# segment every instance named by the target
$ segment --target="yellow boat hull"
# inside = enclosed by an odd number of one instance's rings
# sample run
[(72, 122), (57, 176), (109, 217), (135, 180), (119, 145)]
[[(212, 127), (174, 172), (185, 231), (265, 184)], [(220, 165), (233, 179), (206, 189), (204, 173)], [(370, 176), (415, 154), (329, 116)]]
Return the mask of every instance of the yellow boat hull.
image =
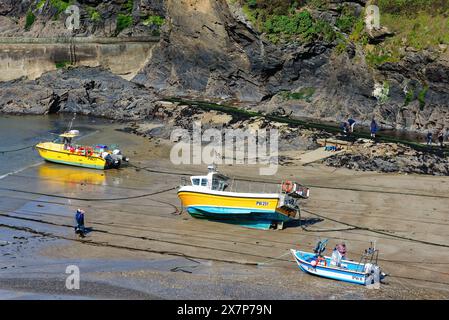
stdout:
[(225, 196), (200, 192), (184, 191), (182, 189), (178, 192), (178, 196), (189, 214), (193, 217), (232, 223), (259, 229), (268, 229), (274, 223), (284, 222), (295, 218), (295, 212), (284, 210), (278, 207), (279, 201), (279, 197), (253, 197)]
[(36, 146), (36, 148), (39, 153), (41, 157), (47, 161), (57, 163), (75, 166), (82, 167), (97, 169), (105, 169), (107, 164), (106, 160), (96, 155), (91, 156), (76, 154), (64, 149), (63, 145), (59, 144), (51, 143), (41, 143)]

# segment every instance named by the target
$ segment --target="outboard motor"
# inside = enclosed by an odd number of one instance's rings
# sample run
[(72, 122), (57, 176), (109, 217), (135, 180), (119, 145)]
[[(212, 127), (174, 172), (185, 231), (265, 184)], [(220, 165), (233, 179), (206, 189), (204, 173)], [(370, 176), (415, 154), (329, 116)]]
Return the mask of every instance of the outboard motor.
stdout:
[(123, 155), (121, 151), (122, 150), (116, 149), (114, 149), (112, 153), (113, 154), (113, 158), (115, 158), (121, 161), (129, 162), (129, 158), (128, 158), (124, 156)]
[(376, 264), (369, 263), (365, 264), (365, 268), (364, 272), (369, 275), (366, 279), (366, 281), (365, 285), (369, 286), (372, 285), (376, 287), (378, 287), (380, 283), (387, 275), (383, 272), (382, 272), (380, 267)]

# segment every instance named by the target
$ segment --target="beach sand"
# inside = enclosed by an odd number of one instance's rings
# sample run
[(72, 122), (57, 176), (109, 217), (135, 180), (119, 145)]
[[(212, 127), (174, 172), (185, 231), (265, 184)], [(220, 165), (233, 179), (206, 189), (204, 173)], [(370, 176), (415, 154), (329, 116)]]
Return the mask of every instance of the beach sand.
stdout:
[[(310, 199), (302, 201), (302, 228), (295, 224), (283, 230), (255, 230), (228, 224), (195, 219), (182, 210), (176, 191), (183, 177), (207, 172), (206, 165), (173, 165), (169, 159), (170, 145), (109, 129), (102, 132), (102, 137), (120, 142), (133, 164), (120, 170), (94, 171), (46, 163), (6, 177), (2, 180), (0, 191), (0, 298), (58, 298), (207, 299), (449, 299), (449, 293), (449, 177), (441, 177), (363, 172), (331, 168), (315, 163), (304, 166), (297, 164), (280, 167), (276, 176), (260, 176), (258, 166), (219, 166), (220, 171), (232, 177), (266, 182), (266, 184), (244, 181), (236, 181), (241, 190), (274, 190), (283, 179), (295, 180), (311, 188)], [(373, 239), (380, 250), (379, 265), (390, 275), (380, 290), (371, 290), (364, 287), (310, 276), (299, 270), (289, 254), (291, 248), (311, 251), (319, 238), (329, 238), (328, 255), (338, 241), (346, 241), (349, 258), (357, 260)], [(74, 214), (78, 206), (86, 211), (86, 224), (94, 229), (85, 239), (79, 240), (73, 232)], [(67, 290), (65, 286), (67, 265), (78, 265), (81, 273), (80, 290)], [(88, 138), (94, 141), (99, 137), (92, 135)]]

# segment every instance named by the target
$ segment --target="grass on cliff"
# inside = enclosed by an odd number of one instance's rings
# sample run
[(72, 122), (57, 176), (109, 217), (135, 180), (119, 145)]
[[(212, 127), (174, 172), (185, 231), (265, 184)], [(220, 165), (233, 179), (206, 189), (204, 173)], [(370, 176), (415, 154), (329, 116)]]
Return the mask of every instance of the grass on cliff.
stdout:
[(65, 10), (71, 5), (74, 4), (74, 1), (72, 0), (67, 1), (61, 0), (49, 0), (52, 7), (56, 9), (57, 9), (58, 13), (59, 14), (66, 11)]
[(58, 69), (64, 69), (72, 65), (71, 64), (69, 61), (57, 61), (59, 62), (55, 62), (55, 67)]
[[(327, 21), (314, 19), (307, 7), (299, 5), (297, 1), (279, 0), (266, 1), (262, 0), (239, 0), (243, 11), (250, 22), (255, 26), (258, 31), (266, 34), (268, 39), (273, 43), (298, 41), (305, 42), (309, 42), (320, 39), (329, 42), (334, 41), (337, 37), (335, 30)], [(310, 3), (313, 1), (305, 1)]]
[(101, 21), (102, 19), (101, 14), (96, 10), (98, 9), (88, 6), (87, 5), (86, 10), (89, 16), (89, 20), (92, 22), (97, 23)]
[(386, 39), (383, 43), (376, 45), (369, 45), (365, 47), (367, 54), (367, 62), (372, 66), (377, 66), (387, 62), (398, 62), (405, 56), (407, 47), (417, 50), (432, 49), (442, 50), (442, 48), (449, 45), (449, 0), (378, 0), (372, 2), (378, 5), (380, 10), (381, 26), (387, 27), (390, 31), (395, 32), (393, 36)]
[(144, 19), (143, 24), (144, 25), (148, 27), (152, 30), (152, 34), (156, 36), (160, 35), (160, 28), (165, 24), (165, 20), (163, 17), (155, 15), (150, 15)]
[(119, 14), (117, 17), (116, 34), (118, 34), (124, 30), (132, 26), (133, 22), (133, 18), (131, 15), (125, 14)]

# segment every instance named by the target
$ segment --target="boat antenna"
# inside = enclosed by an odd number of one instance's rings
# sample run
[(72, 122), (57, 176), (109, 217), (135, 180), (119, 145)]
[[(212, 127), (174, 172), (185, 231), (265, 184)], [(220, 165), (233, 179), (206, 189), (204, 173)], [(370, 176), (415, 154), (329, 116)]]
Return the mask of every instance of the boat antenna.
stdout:
[(74, 116), (71, 121), (70, 123), (67, 131), (70, 131), (72, 129), (73, 123), (76, 118), (76, 113), (75, 111)]

